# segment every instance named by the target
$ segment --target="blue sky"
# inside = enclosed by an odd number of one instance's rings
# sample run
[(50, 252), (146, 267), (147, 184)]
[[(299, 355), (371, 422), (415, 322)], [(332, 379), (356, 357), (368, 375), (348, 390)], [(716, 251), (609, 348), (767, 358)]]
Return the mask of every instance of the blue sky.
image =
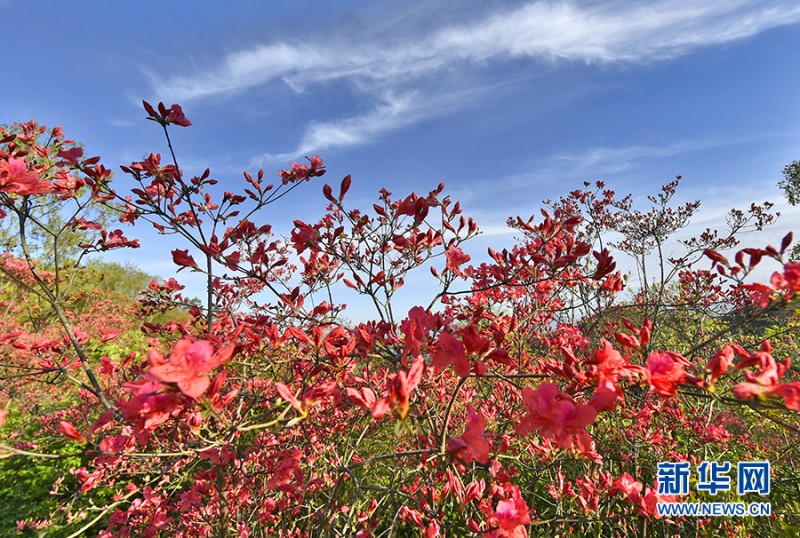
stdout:
[[(487, 233), (475, 245), (477, 258), (487, 245), (511, 241), (502, 226), (507, 216), (537, 213), (541, 201), (578, 187), (583, 179), (603, 179), (619, 192), (648, 193), (678, 174), (684, 175), (682, 199), (701, 198), (705, 208), (694, 224), (704, 227), (733, 206), (766, 199), (782, 201), (776, 185), (784, 165), (800, 157), (800, 4), (795, 1), (694, 0), (648, 1), (625, 0), (552, 2), (433, 0), (416, 6), (388, 1), (153, 2), (0, 2), (4, 23), (3, 82), (0, 86), (0, 123), (32, 119), (59, 126), (114, 168), (165, 147), (152, 123), (145, 122), (140, 99), (181, 103), (194, 126), (173, 135), (183, 167), (192, 172), (208, 167), (223, 184), (237, 185), (243, 169), (265, 168), (269, 174), (306, 154), (319, 153), (329, 166), (328, 182), (353, 174), (352, 202), (367, 205), (383, 185), (403, 196), (412, 190), (428, 191), (442, 180)], [(288, 232), (291, 219), (319, 217), (325, 204), (318, 184), (263, 219)], [(152, 247), (123, 255), (152, 273), (169, 276), (171, 269)], [(800, 223), (797, 212), (784, 207), (784, 216), (767, 238), (771, 240)], [(133, 233), (148, 247), (159, 244), (151, 231), (137, 225)]]

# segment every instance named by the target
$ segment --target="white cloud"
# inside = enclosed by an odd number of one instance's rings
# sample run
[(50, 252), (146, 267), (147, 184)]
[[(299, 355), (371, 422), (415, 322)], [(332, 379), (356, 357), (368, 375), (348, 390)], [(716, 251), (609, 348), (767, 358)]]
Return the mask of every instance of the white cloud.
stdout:
[(352, 147), (367, 143), (384, 133), (419, 121), (448, 113), (476, 100), (480, 96), (499, 91), (510, 81), (502, 81), (459, 90), (453, 90), (425, 95), (417, 91), (410, 91), (402, 93), (388, 92), (381, 97), (373, 108), (364, 114), (327, 121), (313, 121), (308, 124), (300, 141), (294, 149), (288, 152), (264, 154), (254, 160), (254, 165), (263, 166), (269, 163), (283, 164), (287, 161), (334, 148)]
[[(282, 160), (321, 150), (365, 144), (385, 131), (402, 127), (468, 102), (469, 82), (464, 82), (467, 92), (446, 82), (456, 69), (470, 67), (477, 71), (499, 62), (528, 61), (605, 63), (624, 62), (643, 62), (677, 57), (702, 47), (749, 37), (770, 28), (800, 22), (800, 3), (759, 0), (663, 0), (659, 1), (611, 0), (599, 2), (535, 2), (489, 15), (476, 13), (473, 22), (444, 24), (421, 36), (402, 26), (402, 18), (371, 33), (371, 37), (357, 42), (327, 35), (325, 40), (309, 38), (301, 42), (278, 41), (227, 54), (218, 66), (198, 73), (161, 77), (151, 72), (146, 74), (159, 98), (179, 102), (216, 96), (224, 98), (280, 80), (297, 92), (334, 80), (347, 80), (360, 96), (379, 104), (365, 114), (310, 122), (295, 151), (263, 156), (256, 161)], [(538, 69), (528, 63), (515, 71), (529, 76)], [(473, 102), (483, 93), (471, 91)], [(587, 158), (605, 158), (599, 154)]]
[(474, 23), (441, 28), (422, 39), (364, 43), (331, 42), (300, 44), (281, 42), (259, 46), (229, 54), (218, 68), (195, 75), (180, 75), (164, 79), (150, 73), (151, 81), (159, 95), (181, 100), (238, 92), (277, 79), (283, 79), (296, 88), (312, 83), (338, 78), (359, 78), (383, 81), (437, 74), (457, 62), (479, 63), (517, 58), (562, 59), (589, 62), (630, 62), (676, 57), (698, 47), (728, 42), (754, 35), (768, 28), (800, 22), (800, 4), (793, 2), (776, 3), (759, 0), (733, 0), (717, 1), (673, 0), (656, 2), (606, 2), (586, 6), (565, 2), (533, 2), (512, 10), (477, 19)]
[[(559, 152), (524, 164), (525, 172), (508, 175), (497, 178), (487, 178), (469, 185), (459, 185), (455, 191), (455, 197), (463, 201), (474, 200), (486, 200), (486, 191), (499, 198), (516, 198), (523, 192), (535, 188), (542, 192), (541, 199), (553, 194), (563, 194), (562, 192), (548, 193), (548, 189), (563, 189), (565, 182), (570, 187), (578, 188), (581, 181), (638, 169), (642, 162), (721, 147), (734, 145), (744, 141), (739, 139), (705, 138), (700, 140), (684, 140), (662, 145), (596, 146), (570, 152)], [(504, 214), (502, 218), (509, 216)]]
[(348, 147), (362, 144), (383, 132), (413, 121), (413, 114), (409, 114), (414, 108), (413, 95), (396, 96), (388, 94), (380, 104), (367, 114), (329, 122), (316, 122), (309, 125), (296, 149), (287, 153), (275, 154), (267, 154), (258, 159), (256, 164), (261, 165), (267, 162), (281, 162), (318, 151), (322, 151), (334, 147)]
[(118, 117), (114, 117), (107, 120), (109, 124), (115, 127), (127, 128), (132, 127), (138, 126), (141, 122), (137, 122), (131, 119), (127, 119)]
[(605, 174), (621, 172), (635, 167), (644, 160), (660, 159), (695, 152), (700, 152), (716, 148), (754, 142), (776, 134), (755, 134), (745, 137), (707, 137), (700, 139), (682, 140), (660, 145), (639, 145), (608, 147), (593, 147), (570, 153), (564, 152), (553, 155), (542, 163), (548, 173), (557, 173), (578, 176), (584, 174)]
[[(673, 177), (653, 178), (651, 170), (655, 162), (692, 153), (722, 148), (732, 151), (737, 147), (775, 138), (791, 139), (795, 133), (764, 132), (742, 137), (724, 136), (679, 140), (668, 144), (591, 147), (570, 152), (559, 152), (523, 163), (524, 172), (495, 177), (482, 178), (469, 183), (458, 183), (448, 187), (447, 192), (455, 199), (461, 201), (466, 213), (474, 217), (488, 235), (500, 235), (510, 233), (503, 228), (507, 218), (518, 215), (526, 217), (534, 213), (544, 199), (558, 197), (573, 189), (581, 188), (583, 181), (605, 180), (608, 187), (621, 194), (633, 191), (637, 197), (656, 193), (660, 184), (669, 181)], [(724, 216), (732, 207), (747, 208), (751, 202), (767, 199), (777, 204), (783, 203), (783, 198), (776, 186), (777, 178), (753, 179), (747, 185), (738, 183), (722, 188), (715, 183), (708, 183), (695, 175), (684, 180), (678, 192), (681, 200), (699, 199), (703, 202), (702, 211), (693, 221), (693, 232), (710, 225), (718, 226), (724, 222)], [(800, 224), (800, 212), (784, 211), (778, 226), (772, 229), (784, 230)]]

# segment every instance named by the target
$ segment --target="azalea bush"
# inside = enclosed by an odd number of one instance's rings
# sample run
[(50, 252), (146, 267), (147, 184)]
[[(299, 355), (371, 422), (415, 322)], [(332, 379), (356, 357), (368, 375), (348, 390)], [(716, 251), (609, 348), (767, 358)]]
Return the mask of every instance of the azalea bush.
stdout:
[[(648, 209), (596, 182), (545, 204), (538, 216), (508, 220), (518, 236), (513, 247), (490, 249), (484, 263), (473, 264), (469, 241), (481, 232), (440, 184), (427, 194), (379, 192), (373, 207), (353, 208), (347, 200), (351, 177), (325, 184), (323, 159), (314, 155), (272, 175), (246, 172), (239, 185), (219, 184), (209, 170), (189, 178), (180, 166), (169, 132), (192, 125), (179, 105), (144, 104), (146, 114), (165, 137), (167, 151), (121, 167), (119, 178), (62, 133), (30, 122), (0, 130), (0, 209), (4, 225), (0, 394), (0, 466), (15, 483), (0, 487), (4, 532), (56, 536), (492, 536), (755, 535), (797, 533), (797, 412), (800, 408), (800, 382), (793, 367), (796, 295), (800, 292), (800, 263), (786, 260), (791, 233), (777, 246), (741, 247), (740, 234), (768, 226), (775, 218), (768, 203), (732, 211), (723, 227), (677, 242), (700, 202), (675, 203), (679, 178), (648, 199)], [(659, 462), (771, 461), (771, 518), (659, 518), (657, 502), (765, 500), (751, 494), (693, 492), (680, 498), (658, 492)], [(106, 250), (139, 247), (131, 226), (151, 226), (164, 236), (179, 272), (202, 273), (206, 291), (200, 301), (188, 299), (179, 279), (153, 280), (135, 300), (107, 289), (80, 287), (83, 260)], [(300, 188), (318, 193), (323, 216), (316, 222), (294, 221), (289, 237), (277, 237), (264, 219), (271, 205), (292, 199)], [(397, 311), (395, 299), (412, 273), (427, 274), (434, 292), (408, 311)], [(345, 291), (366, 297), (374, 308), (372, 321), (346, 322)], [(769, 262), (773, 275), (767, 284), (754, 281), (751, 273)], [(627, 256), (636, 270), (625, 276), (614, 259)], [(36, 482), (36, 488), (14, 491), (16, 485)]]

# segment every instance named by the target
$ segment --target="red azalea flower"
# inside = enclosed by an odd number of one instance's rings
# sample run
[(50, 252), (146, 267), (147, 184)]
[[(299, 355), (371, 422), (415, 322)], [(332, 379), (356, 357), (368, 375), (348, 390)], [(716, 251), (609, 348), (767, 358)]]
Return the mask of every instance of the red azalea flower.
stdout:
[(234, 352), (234, 346), (226, 346), (215, 353), (212, 344), (206, 340), (194, 341), (189, 338), (182, 338), (175, 346), (170, 356), (169, 362), (165, 362), (162, 353), (152, 348), (148, 354), (151, 364), (156, 364), (147, 371), (162, 382), (176, 383), (183, 394), (195, 399), (199, 398), (207, 389), (210, 384), (210, 379), (207, 374), (228, 360)]
[(456, 372), (459, 376), (464, 377), (469, 375), (471, 368), (470, 363), (466, 356), (466, 350), (464, 344), (457, 338), (449, 333), (443, 332), (438, 338), (436, 344), (436, 350), (433, 355), (432, 360), (432, 365), (438, 370), (442, 370), (452, 363)]
[(489, 460), (490, 443), (484, 435), (485, 429), (485, 420), (482, 415), (478, 412), (470, 405), (467, 405), (469, 418), (465, 432), (460, 436), (449, 439), (447, 443), (447, 448), (448, 452), (461, 458), (466, 464), (470, 464), (473, 459), (485, 465)]
[(40, 176), (37, 172), (29, 170), (24, 159), (11, 158), (6, 160), (0, 160), (0, 192), (4, 192), (21, 195), (42, 194), (48, 193), (53, 191), (53, 186), (50, 182), (41, 180)]
[(535, 390), (528, 387), (523, 388), (522, 397), (528, 412), (516, 427), (518, 434), (525, 435), (535, 430), (545, 437), (554, 437), (558, 445), (563, 448), (571, 448), (577, 434), (595, 421), (598, 412), (592, 405), (576, 404), (569, 395), (561, 391), (555, 383), (544, 382)]
[(499, 501), (494, 513), (489, 519), (489, 523), (498, 526), (495, 530), (489, 534), (489, 536), (499, 538), (527, 538), (528, 534), (525, 525), (531, 524), (531, 520), (528, 507), (524, 500), (520, 497), (517, 489), (513, 498)]
[(650, 386), (659, 394), (665, 396), (672, 396), (676, 394), (679, 386), (685, 382), (687, 374), (683, 367), (672, 355), (662, 352), (656, 352), (649, 355), (647, 359), (646, 364)]
[(378, 400), (372, 407), (372, 414), (374, 418), (379, 418), (391, 410), (395, 410), (401, 420), (405, 420), (410, 410), (410, 405), (409, 401), (410, 395), (413, 391), (421, 382), (425, 367), (424, 359), (420, 358), (413, 362), (408, 371), (400, 371), (396, 374), (390, 377), (387, 383), (389, 391), (389, 395)]
[(446, 264), (446, 269), (451, 271), (458, 276), (463, 277), (464, 275), (460, 268), (464, 264), (470, 261), (471, 257), (465, 253), (459, 248), (455, 246), (451, 246), (445, 253), (447, 261)]
[(706, 371), (710, 373), (710, 382), (712, 383), (716, 382), (719, 378), (727, 372), (733, 361), (734, 355), (734, 349), (730, 346), (726, 346), (713, 356), (709, 361), (706, 367)]
[(169, 123), (175, 124), (180, 126), (187, 127), (192, 125), (191, 121), (188, 120), (184, 114), (181, 106), (177, 104), (173, 104), (168, 110), (168, 114), (166, 118)]

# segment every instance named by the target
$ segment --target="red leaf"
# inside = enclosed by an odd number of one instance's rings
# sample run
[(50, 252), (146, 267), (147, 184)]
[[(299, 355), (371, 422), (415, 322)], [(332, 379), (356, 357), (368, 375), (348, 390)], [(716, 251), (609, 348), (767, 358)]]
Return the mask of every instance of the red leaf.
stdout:
[(100, 416), (89, 429), (89, 433), (93, 433), (112, 421), (116, 410), (112, 409), (107, 411)]
[(172, 255), (174, 263), (182, 267), (196, 268), (197, 264), (193, 257), (188, 253), (188, 249), (184, 250), (179, 250), (177, 249), (172, 251)]
[(302, 409), (302, 404), (286, 385), (276, 381), (275, 386), (276, 390), (282, 399), (288, 402), (297, 409)]
[(443, 332), (436, 341), (436, 350), (433, 355), (432, 360), (432, 366), (440, 371), (452, 363), (458, 375), (465, 377), (470, 374), (471, 365), (466, 356), (466, 350), (464, 345), (459, 339), (447, 332)]
[(349, 189), (351, 184), (351, 177), (352, 176), (348, 175), (343, 178), (341, 185), (339, 196), (339, 200), (341, 201)]
[(789, 232), (782, 240), (780, 253), (783, 254), (790, 244), (791, 244), (793, 236), (792, 232)]
[(421, 381), (425, 368), (425, 363), (423, 359), (419, 358), (413, 362), (408, 372), (408, 376), (407, 380), (408, 386), (408, 390), (411, 391), (417, 387)]
[(346, 387), (345, 392), (349, 400), (357, 405), (364, 407), (370, 407), (360, 391), (357, 389), (350, 387)]
[(386, 398), (381, 398), (376, 402), (372, 408), (371, 413), (374, 419), (380, 418), (386, 414), (391, 408), (391, 404), (389, 402)]
[(626, 347), (635, 348), (639, 347), (639, 341), (637, 337), (624, 333), (617, 333), (613, 336), (615, 336), (616, 341)]
[(730, 265), (727, 259), (717, 251), (710, 249), (705, 249), (703, 253), (715, 263), (718, 263), (729, 267)]
[(332, 189), (330, 185), (326, 184), (323, 187), (323, 194), (325, 198), (331, 202), (335, 203), (337, 200), (333, 197), (332, 193)]
[(143, 100), (142, 102), (144, 107), (144, 108), (150, 117), (155, 118), (153, 119), (158, 118), (158, 115), (153, 107), (148, 102)]
[(64, 421), (59, 421), (59, 429), (61, 433), (65, 436), (69, 437), (79, 442), (83, 442), (83, 438), (74, 425), (68, 422)]

